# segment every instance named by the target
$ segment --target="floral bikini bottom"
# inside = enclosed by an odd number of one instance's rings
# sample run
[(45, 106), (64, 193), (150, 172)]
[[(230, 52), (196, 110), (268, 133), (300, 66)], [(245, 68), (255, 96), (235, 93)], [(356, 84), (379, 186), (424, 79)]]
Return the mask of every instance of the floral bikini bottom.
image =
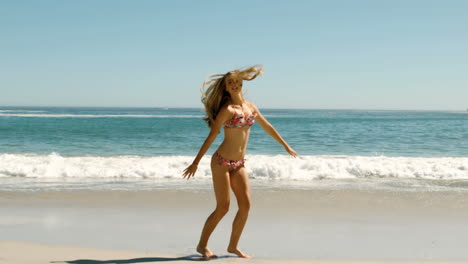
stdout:
[(229, 171), (229, 172), (233, 171), (238, 168), (244, 166), (245, 162), (246, 159), (236, 160), (229, 160), (223, 157), (216, 151), (213, 155), (217, 160), (218, 164), (227, 166)]

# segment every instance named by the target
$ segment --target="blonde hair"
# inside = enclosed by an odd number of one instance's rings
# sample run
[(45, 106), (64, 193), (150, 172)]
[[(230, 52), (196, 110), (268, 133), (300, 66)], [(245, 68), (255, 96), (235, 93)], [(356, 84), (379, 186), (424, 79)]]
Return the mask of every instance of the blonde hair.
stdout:
[[(203, 120), (207, 123), (210, 128), (223, 105), (229, 100), (230, 96), (226, 89), (226, 85), (225, 83), (227, 76), (233, 75), (239, 78), (242, 82), (243, 80), (250, 81), (254, 79), (258, 76), (263, 73), (263, 65), (255, 65), (253, 66), (244, 68), (231, 71), (225, 74), (217, 74), (209, 75), (202, 84), (201, 89), (202, 98), (201, 100), (204, 105), (206, 114), (207, 115)], [(204, 87), (210, 85), (205, 92)]]

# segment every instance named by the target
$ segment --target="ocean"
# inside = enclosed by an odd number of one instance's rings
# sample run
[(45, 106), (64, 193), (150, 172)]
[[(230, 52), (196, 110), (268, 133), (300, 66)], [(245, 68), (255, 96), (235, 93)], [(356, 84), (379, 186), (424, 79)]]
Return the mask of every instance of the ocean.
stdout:
[[(188, 181), (182, 179), (182, 171), (191, 163), (209, 132), (207, 125), (202, 120), (204, 114), (201, 108), (129, 108), (107, 107), (7, 107), (0, 107), (0, 191), (15, 191), (105, 189), (130, 190), (181, 188), (211, 188), (209, 161), (210, 157), (222, 141), (223, 135), (222, 131), (201, 162), (195, 178)], [(252, 126), (246, 158), (246, 165), (252, 185), (258, 188), (278, 188), (325, 189), (329, 188), (386, 189), (398, 191), (426, 190), (431, 191), (468, 191), (468, 111), (417, 111), (261, 109), (263, 114), (282, 136), (299, 154), (298, 158), (290, 157), (279, 144), (264, 132), (259, 124)]]

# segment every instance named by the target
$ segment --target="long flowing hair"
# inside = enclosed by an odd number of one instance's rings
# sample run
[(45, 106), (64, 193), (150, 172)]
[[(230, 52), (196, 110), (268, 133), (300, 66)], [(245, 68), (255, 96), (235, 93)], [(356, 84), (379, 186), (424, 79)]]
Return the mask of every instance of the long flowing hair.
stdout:
[[(202, 96), (201, 100), (205, 107), (206, 117), (202, 119), (207, 123), (210, 128), (222, 107), (230, 98), (230, 94), (226, 90), (226, 86), (225, 82), (227, 77), (231, 75), (238, 77), (242, 81), (244, 80), (249, 81), (253, 80), (258, 76), (263, 73), (263, 65), (255, 65), (253, 66), (247, 67), (231, 71), (225, 74), (213, 74), (208, 76), (203, 83), (201, 87), (201, 92)], [(204, 87), (208, 85), (209, 85), (205, 92)]]

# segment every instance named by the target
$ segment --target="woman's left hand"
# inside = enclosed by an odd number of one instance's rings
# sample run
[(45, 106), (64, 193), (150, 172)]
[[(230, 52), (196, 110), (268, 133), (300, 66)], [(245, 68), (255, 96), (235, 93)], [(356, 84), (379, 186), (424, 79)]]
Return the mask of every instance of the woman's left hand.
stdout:
[(285, 149), (288, 153), (294, 157), (297, 157), (298, 155), (290, 146), (286, 146), (288, 147), (285, 147)]

